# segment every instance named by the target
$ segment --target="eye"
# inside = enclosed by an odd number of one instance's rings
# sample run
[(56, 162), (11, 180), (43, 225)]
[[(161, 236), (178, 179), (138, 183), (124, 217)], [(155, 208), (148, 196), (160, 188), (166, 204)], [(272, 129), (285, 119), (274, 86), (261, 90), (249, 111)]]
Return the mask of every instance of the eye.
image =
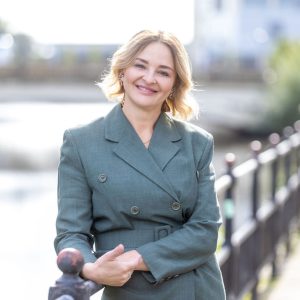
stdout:
[(134, 66), (135, 67), (139, 69), (143, 69), (146, 67), (144, 65), (139, 63), (135, 63)]
[(159, 74), (163, 76), (168, 77), (170, 76), (168, 72), (164, 71), (158, 71)]

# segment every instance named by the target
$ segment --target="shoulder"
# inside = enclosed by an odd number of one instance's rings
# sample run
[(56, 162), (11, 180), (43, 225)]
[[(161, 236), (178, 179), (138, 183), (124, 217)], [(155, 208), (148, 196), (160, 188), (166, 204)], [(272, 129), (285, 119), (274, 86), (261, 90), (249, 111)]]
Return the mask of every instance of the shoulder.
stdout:
[(71, 140), (77, 144), (89, 144), (91, 141), (99, 139), (103, 134), (102, 135), (103, 129), (104, 117), (103, 117), (96, 119), (86, 124), (82, 124), (75, 127), (69, 128), (65, 130), (64, 135), (64, 140), (69, 138)]
[(213, 142), (213, 135), (209, 132), (197, 125), (190, 122), (178, 120), (176, 119), (172, 119), (173, 122), (176, 128), (183, 138), (191, 140), (197, 142), (206, 143)]

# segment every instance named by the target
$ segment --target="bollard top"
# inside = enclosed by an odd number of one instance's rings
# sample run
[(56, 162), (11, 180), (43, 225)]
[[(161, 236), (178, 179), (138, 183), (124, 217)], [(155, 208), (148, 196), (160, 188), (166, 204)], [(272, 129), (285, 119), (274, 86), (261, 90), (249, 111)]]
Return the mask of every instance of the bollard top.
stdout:
[(234, 153), (227, 153), (225, 156), (225, 161), (227, 165), (228, 168), (231, 169), (235, 163), (236, 159), (236, 157)]
[(283, 135), (285, 138), (289, 138), (294, 132), (294, 131), (293, 127), (289, 126), (288, 126), (284, 128), (283, 131)]
[(57, 265), (60, 270), (65, 274), (72, 274), (76, 275), (79, 274), (82, 269), (84, 262), (83, 256), (82, 255), (79, 250), (72, 248), (66, 248), (59, 252), (59, 253), (57, 257)]
[(272, 146), (276, 146), (278, 143), (279, 145), (279, 143), (281, 139), (279, 134), (277, 133), (272, 133), (269, 137), (269, 142), (270, 142)]
[(257, 157), (260, 152), (261, 152), (262, 146), (261, 142), (257, 140), (255, 140), (250, 143), (250, 147), (256, 157)]

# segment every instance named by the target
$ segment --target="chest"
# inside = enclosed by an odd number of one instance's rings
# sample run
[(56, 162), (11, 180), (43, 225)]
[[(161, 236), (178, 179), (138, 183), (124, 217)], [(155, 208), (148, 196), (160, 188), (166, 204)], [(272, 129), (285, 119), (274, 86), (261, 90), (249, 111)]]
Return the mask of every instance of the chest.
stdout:
[[(169, 219), (176, 221), (182, 221), (185, 217), (193, 208), (197, 197), (197, 180), (195, 164), (191, 154), (182, 149), (161, 169), (153, 156), (145, 156), (142, 161), (143, 169), (139, 169), (125, 160), (116, 155), (110, 145), (98, 149), (97, 153), (91, 153), (85, 157), (93, 157), (93, 159), (87, 159), (84, 163), (88, 184), (91, 188), (93, 197), (93, 205), (97, 213), (101, 215), (107, 212), (118, 212), (120, 216), (132, 217), (156, 220)], [(151, 169), (156, 170), (152, 172), (144, 172)], [(160, 181), (162, 178), (164, 182), (164, 186)], [(136, 161), (142, 158), (135, 157)], [(137, 210), (135, 213), (133, 207)]]

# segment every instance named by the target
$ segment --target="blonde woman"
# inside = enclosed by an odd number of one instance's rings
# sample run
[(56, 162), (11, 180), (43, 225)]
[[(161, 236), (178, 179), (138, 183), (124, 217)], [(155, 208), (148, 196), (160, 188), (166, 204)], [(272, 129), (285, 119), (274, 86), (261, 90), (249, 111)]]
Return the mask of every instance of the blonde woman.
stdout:
[(213, 140), (211, 134), (185, 121), (194, 111), (188, 95), (192, 87), (191, 72), (187, 53), (180, 41), (170, 33), (144, 30), (136, 34), (113, 55), (109, 71), (102, 80), (101, 85), (108, 99), (115, 99), (120, 102), (105, 116), (85, 126), (65, 131), (59, 170), (57, 232), (55, 247), (57, 252), (68, 247), (74, 247), (81, 251), (85, 260), (82, 276), (105, 286), (102, 299), (113, 300), (161, 300), (165, 299), (180, 300), (221, 300), (226, 298), (221, 274), (215, 255), (219, 227), (221, 223), (219, 208), (214, 188), (215, 173), (212, 166)]

